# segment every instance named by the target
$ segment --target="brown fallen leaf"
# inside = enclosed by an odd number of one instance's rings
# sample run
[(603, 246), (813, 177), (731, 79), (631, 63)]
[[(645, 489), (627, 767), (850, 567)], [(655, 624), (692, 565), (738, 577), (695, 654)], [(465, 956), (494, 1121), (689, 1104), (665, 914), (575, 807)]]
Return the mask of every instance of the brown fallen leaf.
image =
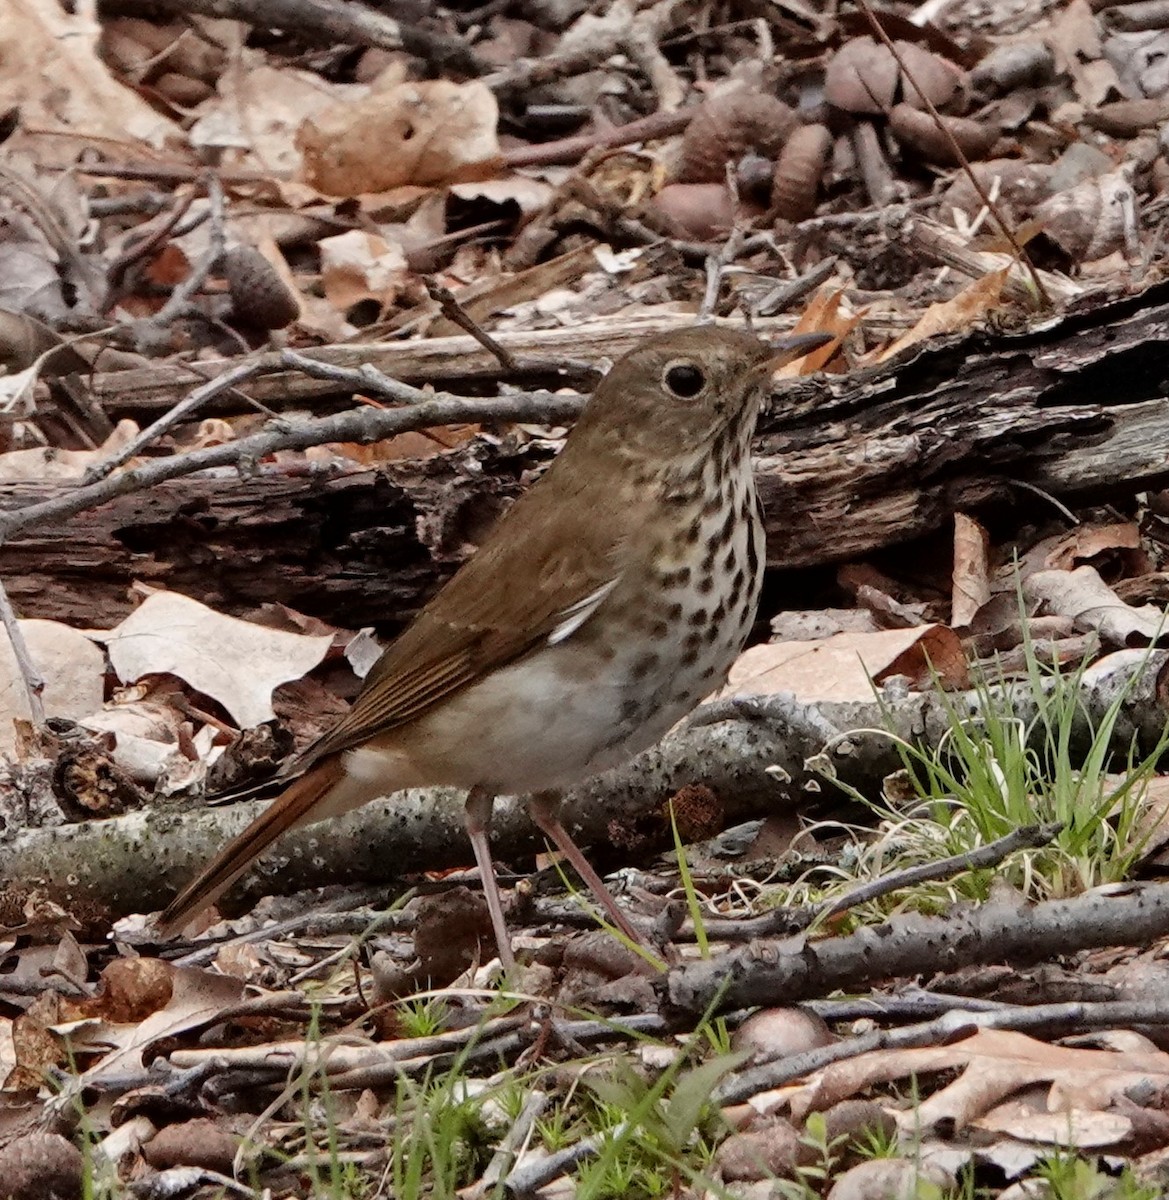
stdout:
[(496, 133), (499, 107), (491, 90), (480, 80), (459, 84), (440, 79), (397, 83), (377, 89), (364, 100), (341, 102), (303, 123), (296, 139), (303, 156), (303, 176), (309, 185), (335, 197), (387, 191), (406, 184), (435, 185), (489, 177), (499, 170), (499, 149)]
[(904, 675), (923, 687), (936, 677), (945, 688), (964, 688), (969, 684), (965, 657), (958, 637), (950, 628), (936, 624), (867, 633), (843, 633), (815, 642), (772, 643), (749, 648), (732, 666), (723, 696), (786, 692), (808, 701), (835, 700), (872, 700), (873, 685), (893, 675)]
[(985, 529), (974, 519), (962, 513), (954, 513), (954, 556), (951, 624), (958, 628), (966, 628), (971, 625), (977, 612), (990, 600), (991, 592), (989, 562), (989, 538)]
[(885, 348), (864, 357), (863, 362), (874, 364), (886, 362), (915, 345), (940, 334), (965, 331), (1000, 304), (1002, 291), (1010, 272), (1010, 266), (989, 272), (973, 282), (951, 299), (931, 305), (912, 328)]
[(116, 628), (104, 635), (111, 662), (120, 679), (130, 682), (152, 674), (171, 674), (219, 702), (243, 729), (273, 719), (272, 694), (278, 685), (300, 678), (324, 660), (333, 639), (329, 635), (309, 636), (268, 628), (223, 615), (190, 598), (173, 592), (154, 592)]

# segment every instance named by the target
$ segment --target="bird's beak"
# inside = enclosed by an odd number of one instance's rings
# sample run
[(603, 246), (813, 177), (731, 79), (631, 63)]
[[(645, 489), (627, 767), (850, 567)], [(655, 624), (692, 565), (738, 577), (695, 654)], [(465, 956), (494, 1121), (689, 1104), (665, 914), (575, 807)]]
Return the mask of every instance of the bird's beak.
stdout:
[(771, 355), (760, 367), (761, 373), (770, 374), (812, 351), (826, 345), (835, 340), (836, 335), (823, 332), (810, 332), (808, 333), (796, 333), (770, 339), (769, 344)]

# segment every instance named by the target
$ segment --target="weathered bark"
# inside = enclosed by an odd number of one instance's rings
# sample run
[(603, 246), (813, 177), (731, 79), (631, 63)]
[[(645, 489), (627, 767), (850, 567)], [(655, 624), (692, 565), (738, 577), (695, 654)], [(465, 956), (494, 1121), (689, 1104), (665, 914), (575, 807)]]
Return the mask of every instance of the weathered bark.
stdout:
[[(574, 788), (565, 798), (562, 816), (571, 833), (583, 845), (616, 847), (639, 835), (639, 858), (656, 839), (664, 847), (671, 837), (667, 820), (644, 821), (686, 784), (703, 783), (715, 793), (729, 822), (805, 807), (825, 792), (825, 776), (870, 794), (902, 761), (893, 739), (879, 731), (887, 726), (901, 739), (935, 746), (957, 710), (976, 714), (984, 698), (974, 692), (945, 701), (932, 692), (894, 700), (806, 705), (784, 696), (707, 707), (633, 762)], [(264, 800), (172, 813), (155, 808), (111, 819), (16, 832), (0, 846), (0, 896), (35, 891), (75, 911), (113, 916), (160, 909), (209, 857), (256, 815)], [(289, 832), (231, 894), (235, 901), (338, 883), (389, 882), (406, 874), (470, 863), (471, 855), (463, 820), (463, 794), (447, 788), (414, 789), (366, 806), (340, 819)], [(1083, 735), (1100, 724), (1113, 701), (1121, 699), (1111, 745), (1122, 758), (1134, 744), (1146, 755), (1159, 745), (1166, 713), (1157, 699), (1157, 682), (1168, 658), (1165, 651), (1131, 651), (1115, 653), (1087, 670), (1080, 681)], [(507, 798), (498, 803), (491, 836), (497, 857), (505, 861), (528, 854), (542, 844), (522, 802)], [(1035, 698), (1026, 684), (998, 690), (1025, 724), (1035, 717)]]
[[(1169, 284), (1135, 297), (1013, 336), (982, 334), (925, 352), (893, 372), (884, 369), (796, 383), (761, 421), (757, 466), (769, 526), (769, 563), (779, 569), (845, 561), (944, 527), (954, 512), (1004, 502), (1038, 503), (1018, 482), (1033, 484), (1057, 496), (1119, 499), (1169, 479), (1169, 417), (1163, 361), (1169, 330)], [(540, 447), (508, 449), (484, 439), (441, 459), (333, 479), (265, 469), (245, 480), (233, 475), (175, 481), (17, 540), (0, 551), (0, 570), (21, 613), (87, 623), (126, 611), (125, 586), (142, 577), (177, 588), (230, 612), (245, 612), (264, 601), (279, 601), (345, 625), (397, 626), (432, 591), (548, 454)], [(445, 338), (424, 342), (329, 348), (318, 355), (352, 365), (366, 358), (402, 378), (488, 379), (499, 365), (465, 339)], [(156, 412), (191, 385), (185, 368), (94, 376), (94, 392), (114, 414)], [(646, 330), (602, 330), (502, 336), (513, 348), (551, 360), (558, 353), (588, 360), (619, 353)], [(323, 397), (331, 384), (282, 373), (261, 378), (248, 388), (261, 399)], [(50, 487), (0, 486), (0, 508), (44, 498)]]

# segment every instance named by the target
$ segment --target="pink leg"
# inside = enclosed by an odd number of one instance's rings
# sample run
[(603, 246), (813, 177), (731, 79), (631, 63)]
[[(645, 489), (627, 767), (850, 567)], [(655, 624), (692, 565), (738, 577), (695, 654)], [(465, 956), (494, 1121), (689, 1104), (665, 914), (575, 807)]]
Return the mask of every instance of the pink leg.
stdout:
[(499, 956), (505, 971), (510, 974), (514, 972), (516, 965), (504, 917), (501, 897), (496, 878), (487, 833), (490, 823), (494, 798), (492, 794), (477, 786), (469, 791), (465, 804), (465, 822), (481, 877), (483, 890), (496, 939)]
[(558, 813), (559, 803), (554, 793), (536, 793), (529, 798), (529, 810), (536, 825), (564, 855), (604, 909), (615, 926), (631, 941), (640, 946), (646, 946), (645, 938), (635, 928), (621, 909), (594, 869), (560, 822)]

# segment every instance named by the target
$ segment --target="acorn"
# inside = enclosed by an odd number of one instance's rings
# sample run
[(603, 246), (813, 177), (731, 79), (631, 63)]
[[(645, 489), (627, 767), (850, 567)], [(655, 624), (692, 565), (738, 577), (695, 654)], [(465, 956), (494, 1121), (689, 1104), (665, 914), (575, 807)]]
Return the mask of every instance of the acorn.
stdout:
[(784, 147), (776, 164), (772, 184), (771, 201), (777, 217), (791, 221), (799, 221), (812, 216), (816, 209), (817, 195), (834, 142), (833, 135), (825, 125), (813, 124), (795, 130)]
[(748, 90), (738, 90), (710, 98), (700, 105), (683, 135), (680, 155), (675, 175), (676, 182), (724, 182), (727, 163), (738, 162), (745, 153), (752, 152), (773, 160), (799, 122), (793, 110), (776, 96)]
[(269, 330), (284, 328), (298, 319), (300, 314), (300, 302), (269, 261), (255, 247), (242, 245), (230, 248), (224, 255), (222, 269), (227, 282), (235, 317), (258, 329)]
[(897, 104), (889, 114), (889, 127), (902, 146), (916, 151), (925, 161), (942, 166), (958, 166), (960, 161), (952, 143), (938, 126), (938, 121), (949, 132), (968, 161), (982, 158), (992, 150), (999, 138), (999, 131), (994, 127), (972, 119), (942, 115), (937, 120), (930, 114), (907, 104)]

